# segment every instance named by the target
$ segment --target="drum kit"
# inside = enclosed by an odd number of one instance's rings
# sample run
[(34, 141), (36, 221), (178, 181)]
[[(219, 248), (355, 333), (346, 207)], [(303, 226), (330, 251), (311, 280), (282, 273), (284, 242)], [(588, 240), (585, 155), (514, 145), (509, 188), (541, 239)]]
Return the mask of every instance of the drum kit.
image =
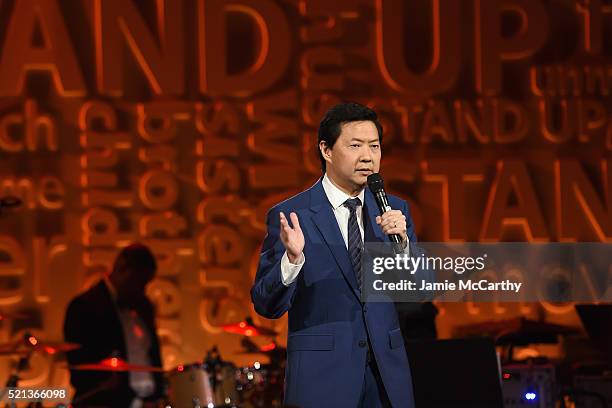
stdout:
[[(241, 342), (243, 349), (239, 354), (268, 356), (270, 363), (264, 364), (256, 362), (248, 366), (237, 366), (229, 361), (223, 360), (216, 346), (209, 350), (202, 361), (180, 365), (169, 371), (153, 366), (131, 364), (117, 357), (110, 357), (96, 363), (80, 364), (68, 366), (72, 370), (115, 372), (164, 372), (167, 388), (167, 397), (163, 404), (164, 408), (212, 408), (225, 407), (248, 408), (270, 408), (281, 407), (282, 401), (285, 360), (285, 348), (278, 346), (274, 341), (260, 347), (249, 338), (254, 337), (274, 337), (279, 333), (256, 324), (249, 318), (241, 322), (222, 326), (223, 331), (244, 336)], [(34, 353), (53, 355), (79, 349), (81, 345), (70, 343), (44, 341), (26, 332), (21, 340), (0, 344), (0, 356), (19, 356), (19, 360), (14, 371), (6, 382), (6, 388), (18, 387), (21, 372), (29, 367), (29, 360)], [(42, 407), (41, 403), (30, 403), (29, 407)], [(0, 314), (0, 319), (11, 319), (8, 315)], [(58, 408), (67, 405), (57, 404)]]
[[(275, 337), (278, 333), (270, 329), (256, 325), (248, 318), (241, 322), (222, 326), (223, 331), (244, 336), (241, 343), (244, 349), (238, 354), (267, 355), (270, 361), (267, 365), (256, 362), (252, 365), (239, 367), (228, 361), (223, 360), (217, 348), (213, 347), (206, 355), (202, 361), (188, 364), (182, 364), (169, 371), (165, 371), (167, 387), (167, 399), (163, 406), (167, 408), (177, 407), (184, 408), (211, 408), (226, 407), (249, 408), (272, 408), (281, 407), (282, 401), (285, 358), (285, 349), (272, 342), (263, 346), (257, 346), (249, 337)], [(94, 364), (83, 364), (70, 366), (74, 370), (112, 371), (119, 372), (136, 371), (163, 372), (160, 367), (132, 365), (114, 356)]]
[[(255, 325), (251, 318), (247, 317), (244, 321), (222, 326), (224, 332), (244, 336), (241, 343), (244, 348), (239, 354), (261, 355), (269, 357), (269, 363), (263, 364), (256, 362), (252, 365), (241, 367), (222, 359), (216, 346), (208, 352), (202, 362), (180, 365), (167, 372), (160, 367), (131, 364), (117, 357), (110, 357), (95, 363), (72, 365), (68, 367), (72, 370), (118, 372), (164, 372), (167, 385), (167, 399), (164, 403), (164, 408), (200, 408), (234, 407), (241, 408), (272, 408), (281, 407), (282, 401), (286, 349), (281, 347), (273, 340), (279, 333), (266, 327)], [(29, 368), (29, 360), (34, 353), (49, 355), (68, 352), (81, 348), (79, 344), (43, 341), (26, 332), (21, 340), (0, 344), (0, 356), (18, 356), (19, 360), (7, 381), (4, 389), (0, 389), (0, 400), (7, 388), (18, 387), (21, 372)], [(17, 208), (23, 203), (19, 197), (0, 197), (0, 210)], [(258, 346), (249, 338), (258, 337), (270, 338), (271, 342), (263, 346)], [(25, 319), (27, 316), (5, 314), (0, 312), (0, 320)], [(27, 407), (43, 407), (41, 402), (30, 403)], [(65, 407), (65, 404), (57, 404), (56, 408)]]
[(217, 348), (213, 347), (206, 355), (203, 361), (179, 366), (167, 373), (168, 393), (168, 407), (219, 407), (272, 408), (281, 407), (282, 401), (285, 360), (285, 349), (272, 342), (263, 346), (257, 346), (249, 337), (275, 337), (278, 333), (270, 329), (255, 325), (249, 317), (243, 321), (222, 326), (223, 331), (244, 336), (241, 342), (244, 349), (238, 354), (263, 355), (269, 356), (269, 364), (263, 364), (256, 362), (252, 365), (240, 367), (222, 359)]
[[(29, 367), (29, 361), (33, 354), (52, 355), (59, 353), (63, 353), (81, 348), (78, 344), (62, 342), (58, 342), (42, 341), (27, 331), (20, 340), (12, 341), (0, 345), (0, 356), (18, 356), (19, 360), (15, 366), (14, 370), (5, 383), (5, 388), (0, 390), (0, 399), (4, 399), (6, 393), (9, 388), (17, 388), (20, 380), (20, 374)], [(42, 401), (31, 402), (26, 406), (29, 408), (35, 408), (42, 407)], [(0, 312), (0, 320), (4, 320), (18, 318)], [(67, 406), (65, 403), (57, 403), (56, 408), (63, 408)], [(16, 407), (15, 402), (9, 402), (7, 407)]]

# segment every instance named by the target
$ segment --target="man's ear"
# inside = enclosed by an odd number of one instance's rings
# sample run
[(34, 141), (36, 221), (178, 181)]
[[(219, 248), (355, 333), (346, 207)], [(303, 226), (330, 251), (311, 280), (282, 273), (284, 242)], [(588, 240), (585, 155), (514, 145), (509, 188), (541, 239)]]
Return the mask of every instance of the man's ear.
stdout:
[(325, 161), (327, 162), (331, 161), (331, 149), (328, 145), (326, 141), (320, 141), (319, 144), (319, 148), (322, 155)]

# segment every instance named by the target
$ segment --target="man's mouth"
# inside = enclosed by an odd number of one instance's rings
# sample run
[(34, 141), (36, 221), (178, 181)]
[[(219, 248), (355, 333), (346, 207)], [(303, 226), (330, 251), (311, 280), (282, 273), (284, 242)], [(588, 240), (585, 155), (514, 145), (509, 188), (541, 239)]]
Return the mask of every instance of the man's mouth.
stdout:
[(372, 170), (366, 169), (358, 169), (357, 172), (361, 173), (365, 173), (370, 174), (372, 173)]

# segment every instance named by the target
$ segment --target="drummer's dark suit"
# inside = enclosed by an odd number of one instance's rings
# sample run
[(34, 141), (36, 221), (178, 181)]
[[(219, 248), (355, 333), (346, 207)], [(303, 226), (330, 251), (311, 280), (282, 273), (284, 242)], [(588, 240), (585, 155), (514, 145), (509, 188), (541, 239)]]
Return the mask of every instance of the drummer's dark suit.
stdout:
[[(123, 330), (115, 304), (106, 283), (102, 281), (71, 301), (67, 309), (64, 325), (64, 336), (66, 341), (80, 344), (83, 348), (67, 353), (69, 365), (98, 362), (113, 355), (123, 359), (127, 359), (126, 347)], [(71, 383), (76, 392), (73, 399), (75, 407), (87, 407), (100, 406), (117, 408), (128, 407), (134, 397), (134, 393), (130, 387), (128, 373), (115, 373), (71, 370)], [(150, 357), (152, 365), (161, 367), (161, 360), (159, 348), (159, 340), (156, 333), (154, 319), (154, 310), (152, 305), (147, 299), (137, 308), (137, 312), (148, 329), (151, 339)], [(163, 377), (161, 373), (155, 373), (154, 378), (156, 389), (152, 399), (158, 399), (163, 394)]]

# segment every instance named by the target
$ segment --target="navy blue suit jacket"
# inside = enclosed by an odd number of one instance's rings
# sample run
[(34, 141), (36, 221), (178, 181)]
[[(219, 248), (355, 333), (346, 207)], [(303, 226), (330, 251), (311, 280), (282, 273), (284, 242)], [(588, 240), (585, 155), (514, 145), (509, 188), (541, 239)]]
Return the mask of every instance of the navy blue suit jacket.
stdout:
[[(285, 403), (305, 408), (353, 408), (358, 406), (365, 373), (368, 334), (384, 385), (393, 407), (414, 408), (411, 374), (394, 303), (361, 303), (356, 279), (344, 241), (320, 179), (313, 187), (275, 206), (269, 211), (267, 219), (268, 232), (261, 251), (258, 269), (251, 294), (256, 312), (267, 318), (278, 318), (288, 311), (287, 366), (285, 376)], [(296, 280), (287, 287), (282, 283), (280, 263), (285, 250), (279, 235), (279, 214), (281, 210), (288, 216), (292, 211), (297, 213), (305, 239), (305, 262)], [(366, 187), (364, 210), (364, 242), (389, 241), (375, 221), (378, 211), (373, 194)], [(406, 201), (390, 195), (388, 199), (392, 208), (401, 210), (407, 218), (407, 233), (412, 242), (416, 241), (413, 224)]]

